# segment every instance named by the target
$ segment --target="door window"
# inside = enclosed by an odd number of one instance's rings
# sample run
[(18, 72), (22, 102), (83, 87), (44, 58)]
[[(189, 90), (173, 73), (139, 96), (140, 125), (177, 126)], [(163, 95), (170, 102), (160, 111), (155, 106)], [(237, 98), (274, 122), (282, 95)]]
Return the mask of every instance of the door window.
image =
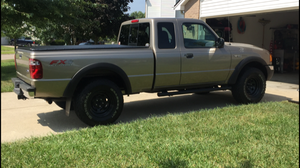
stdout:
[(171, 49), (175, 48), (175, 41), (174, 24), (171, 22), (162, 22), (157, 24), (158, 38), (158, 48), (161, 49)]
[(215, 47), (216, 36), (212, 33), (212, 31), (205, 26), (201, 24), (185, 23), (184, 23), (182, 27), (184, 40), (184, 44), (185, 48), (208, 48)]

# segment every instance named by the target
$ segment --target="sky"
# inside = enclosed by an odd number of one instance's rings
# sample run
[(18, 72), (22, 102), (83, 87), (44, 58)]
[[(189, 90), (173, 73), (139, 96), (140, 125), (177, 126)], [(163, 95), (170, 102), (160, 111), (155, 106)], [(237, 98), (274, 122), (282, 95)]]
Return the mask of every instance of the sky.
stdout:
[(128, 12), (129, 14), (136, 11), (143, 11), (141, 12), (145, 13), (145, 0), (133, 0), (133, 3), (129, 3), (128, 7), (129, 6), (131, 8)]

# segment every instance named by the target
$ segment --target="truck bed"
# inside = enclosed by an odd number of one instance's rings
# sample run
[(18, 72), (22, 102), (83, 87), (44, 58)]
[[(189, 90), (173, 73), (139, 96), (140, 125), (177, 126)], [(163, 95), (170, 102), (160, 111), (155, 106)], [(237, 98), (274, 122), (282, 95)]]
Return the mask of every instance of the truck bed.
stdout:
[(32, 51), (52, 51), (69, 50), (78, 50), (95, 49), (125, 49), (142, 48), (148, 48), (148, 46), (136, 46), (118, 45), (68, 45), (66, 46), (48, 46), (30, 47), (24, 47), (20, 48), (20, 49)]

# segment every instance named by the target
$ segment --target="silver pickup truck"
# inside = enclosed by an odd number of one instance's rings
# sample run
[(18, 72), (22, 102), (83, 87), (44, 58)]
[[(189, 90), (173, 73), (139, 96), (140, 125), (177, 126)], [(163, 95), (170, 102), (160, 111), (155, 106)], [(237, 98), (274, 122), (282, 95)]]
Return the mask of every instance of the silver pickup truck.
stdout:
[(218, 90), (231, 90), (236, 101), (242, 103), (255, 103), (260, 101), (265, 94), (266, 83), (273, 75), (272, 57), (267, 50), (249, 44), (226, 43), (202, 20), (167, 18), (155, 18), (153, 19), (146, 19), (130, 20), (122, 23), (119, 32), (117, 45), (62, 46), (46, 46), (17, 49), (15, 56), (15, 62), (17, 77), (12, 79), (18, 99), (37, 98), (45, 99), (50, 105), (53, 101), (60, 107), (65, 109), (67, 116), (72, 108), (79, 118), (85, 123), (92, 126), (96, 125), (113, 123), (121, 114), (123, 106), (123, 95), (136, 94), (142, 92), (157, 92), (158, 96), (166, 96), (189, 93), (203, 94)]

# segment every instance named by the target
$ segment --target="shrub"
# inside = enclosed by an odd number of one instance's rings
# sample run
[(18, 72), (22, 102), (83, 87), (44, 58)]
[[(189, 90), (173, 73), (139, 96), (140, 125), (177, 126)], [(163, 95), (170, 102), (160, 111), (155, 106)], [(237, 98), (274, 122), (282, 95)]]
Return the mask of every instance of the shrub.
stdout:
[(61, 39), (60, 39), (58, 40), (57, 40), (50, 42), (50, 45), (65, 45), (65, 41)]

